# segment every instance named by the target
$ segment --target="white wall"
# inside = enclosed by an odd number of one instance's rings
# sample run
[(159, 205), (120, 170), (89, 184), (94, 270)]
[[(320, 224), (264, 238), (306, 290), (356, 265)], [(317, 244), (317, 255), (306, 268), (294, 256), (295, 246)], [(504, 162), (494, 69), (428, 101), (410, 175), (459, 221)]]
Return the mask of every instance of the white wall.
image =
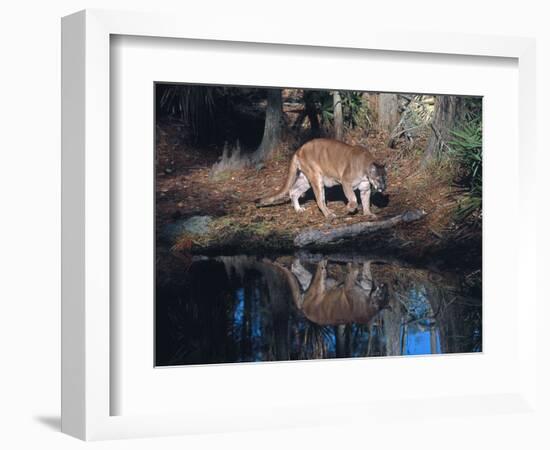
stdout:
[[(542, 105), (550, 105), (550, 29), (543, 2), (524, 0), (515, 2), (467, 0), (444, 1), (400, 0), (371, 2), (349, 1), (314, 2), (284, 1), (270, 2), (218, 1), (87, 0), (32, 1), (21, 0), (4, 3), (0, 13), (1, 52), (0, 85), (0, 130), (2, 213), (0, 244), (2, 276), (0, 286), (0, 334), (2, 365), (0, 373), (0, 448), (76, 448), (85, 444), (59, 433), (60, 261), (59, 257), (60, 149), (60, 17), (83, 8), (150, 10), (180, 10), (209, 22), (209, 17), (236, 17), (236, 27), (242, 19), (277, 21), (283, 27), (323, 26), (330, 34), (332, 20), (348, 21), (350, 26), (366, 28), (389, 22), (402, 28), (510, 35), (533, 36), (538, 38), (538, 131), (540, 180), (547, 181), (543, 168), (549, 164), (546, 131), (550, 117)], [(275, 433), (256, 433), (177, 438), (131, 442), (107, 442), (93, 445), (104, 448), (165, 446), (171, 448), (233, 448), (279, 448), (283, 446), (333, 448), (359, 445), (392, 448), (397, 445), (414, 447), (479, 448), (483, 445), (499, 448), (543, 448), (543, 441), (535, 441), (534, 429), (541, 424), (529, 422), (529, 417), (510, 416), (495, 417), (480, 424), (477, 419), (456, 419), (456, 434), (440, 436), (438, 423), (405, 422), (401, 429), (359, 429), (288, 430)], [(548, 187), (540, 182), (539, 189), (544, 228), (548, 229)], [(542, 260), (539, 256), (539, 273), (543, 276)]]

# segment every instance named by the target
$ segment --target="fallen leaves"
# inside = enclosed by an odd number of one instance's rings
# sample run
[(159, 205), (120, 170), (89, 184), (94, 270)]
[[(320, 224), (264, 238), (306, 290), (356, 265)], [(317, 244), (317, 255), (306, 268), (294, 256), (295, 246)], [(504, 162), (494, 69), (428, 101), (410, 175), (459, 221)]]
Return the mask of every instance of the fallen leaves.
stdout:
[[(280, 239), (286, 235), (291, 242), (293, 235), (306, 228), (326, 229), (343, 224), (349, 225), (366, 220), (361, 214), (349, 215), (346, 210), (343, 196), (328, 202), (328, 207), (338, 215), (333, 221), (327, 222), (319, 210), (311, 194), (300, 202), (307, 211), (297, 214), (289, 203), (257, 209), (253, 200), (276, 191), (286, 180), (289, 154), (265, 163), (261, 170), (251, 167), (213, 178), (209, 174), (210, 168), (216, 157), (213, 151), (204, 149), (180, 148), (176, 151), (165, 142), (157, 145), (157, 167), (169, 166), (174, 169), (171, 173), (161, 172), (156, 178), (156, 219), (158, 230), (164, 224), (173, 220), (175, 214), (183, 218), (194, 215), (208, 215), (215, 218), (210, 234), (195, 241), (184, 237), (178, 244), (178, 250), (187, 250), (196, 245), (208, 246), (210, 242), (220, 242), (238, 235), (243, 239), (265, 241), (274, 236)], [(389, 204), (383, 208), (373, 208), (381, 220), (410, 208), (424, 209), (430, 214), (424, 221), (396, 227), (395, 237), (403, 242), (414, 242), (420, 245), (428, 245), (432, 242), (440, 241), (451, 224), (452, 213), (458, 195), (448, 184), (436, 178), (427, 176), (419, 169), (420, 159), (418, 154), (396, 159), (395, 154), (398, 150), (388, 149), (385, 145), (385, 137), (372, 132), (367, 139), (358, 135), (353, 139), (366, 146), (382, 161), (393, 161), (388, 175), (389, 187)], [(169, 135), (178, 131), (166, 129), (164, 134)], [(337, 191), (342, 188), (332, 188)]]

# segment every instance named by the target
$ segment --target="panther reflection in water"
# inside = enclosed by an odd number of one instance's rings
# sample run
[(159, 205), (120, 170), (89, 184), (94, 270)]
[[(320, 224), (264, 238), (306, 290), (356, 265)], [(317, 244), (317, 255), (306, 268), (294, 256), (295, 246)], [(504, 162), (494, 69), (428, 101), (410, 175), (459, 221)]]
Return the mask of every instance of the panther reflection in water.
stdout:
[(313, 277), (302, 265), (299, 260), (295, 259), (291, 268), (291, 274), (286, 268), (282, 268), (290, 284), (295, 304), (309, 320), (320, 325), (340, 325), (352, 323), (367, 324), (383, 309), (389, 307), (389, 295), (387, 285), (383, 284), (376, 286), (372, 279), (371, 261), (363, 263), (361, 270), (358, 264), (348, 263), (346, 273), (343, 282), (338, 283), (335, 279), (327, 277), (327, 261), (323, 260), (318, 263)]

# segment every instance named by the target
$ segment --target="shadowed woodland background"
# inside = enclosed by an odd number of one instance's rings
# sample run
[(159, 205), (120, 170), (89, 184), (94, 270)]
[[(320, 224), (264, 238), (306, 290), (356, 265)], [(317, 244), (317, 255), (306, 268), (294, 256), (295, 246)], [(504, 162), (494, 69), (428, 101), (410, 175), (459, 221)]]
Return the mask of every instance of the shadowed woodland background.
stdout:
[[(271, 250), (288, 250), (296, 233), (306, 228), (323, 228), (328, 226), (317, 207), (310, 191), (303, 200), (307, 213), (296, 215), (289, 203), (259, 210), (253, 206), (253, 199), (275, 192), (285, 181), (289, 157), (305, 142), (316, 137), (333, 137), (353, 145), (366, 146), (388, 169), (388, 195), (373, 197), (376, 213), (383, 218), (414, 208), (423, 209), (429, 215), (418, 223), (404, 225), (365, 239), (365, 246), (382, 245), (420, 256), (437, 254), (443, 257), (457, 251), (465, 258), (480, 258), (481, 247), (482, 137), (481, 98), (469, 97), (296, 89), (271, 89), (238, 87), (156, 84), (156, 197), (157, 243), (184, 251)], [(334, 227), (362, 221), (361, 215), (346, 215), (341, 186), (326, 190), (328, 201), (339, 217), (329, 225)]]

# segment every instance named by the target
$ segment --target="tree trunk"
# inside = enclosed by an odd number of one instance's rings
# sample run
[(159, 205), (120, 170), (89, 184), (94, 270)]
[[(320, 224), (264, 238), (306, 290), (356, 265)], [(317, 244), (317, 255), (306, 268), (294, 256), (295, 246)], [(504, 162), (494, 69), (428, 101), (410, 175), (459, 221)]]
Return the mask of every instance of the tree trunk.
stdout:
[(347, 357), (349, 356), (346, 351), (346, 338), (345, 333), (346, 329), (346, 325), (342, 324), (334, 326), (335, 338), (335, 343), (336, 357), (339, 358)]
[(450, 140), (451, 136), (451, 131), (457, 127), (463, 119), (465, 114), (465, 105), (462, 97), (445, 95), (435, 96), (434, 117), (431, 126), (432, 132), (425, 151), (423, 161), (423, 166), (427, 165), (432, 161), (441, 155), (441, 152)]
[(295, 131), (296, 131), (300, 130), (304, 121), (307, 116), (305, 109), (304, 110), (300, 112), (298, 116), (292, 126), (292, 130)]
[(363, 93), (363, 97), (366, 101), (368, 105), (369, 121), (375, 124), (379, 123), (378, 122), (379, 102), (379, 94), (373, 93)]
[(315, 138), (320, 136), (320, 127), (317, 108), (313, 99), (310, 91), (305, 90), (303, 95), (305, 106), (306, 114), (309, 120), (310, 124), (311, 134), (311, 138)]
[(378, 99), (378, 128), (382, 131), (389, 133), (391, 133), (400, 120), (400, 116), (398, 100), (398, 94), (388, 94), (380, 93)]
[(354, 237), (393, 227), (401, 223), (406, 223), (418, 220), (424, 217), (426, 213), (420, 210), (411, 210), (390, 218), (377, 221), (372, 221), (360, 222), (355, 224), (330, 228), (326, 230), (321, 230), (313, 228), (307, 229), (299, 233), (294, 240), (294, 244), (298, 247), (304, 247), (312, 244), (321, 245), (344, 239), (354, 238)]
[(272, 152), (280, 143), (281, 138), (283, 121), (282, 102), (282, 89), (269, 89), (267, 92), (267, 104), (263, 138), (261, 143), (257, 150), (251, 156), (252, 161), (256, 163), (264, 161), (270, 156)]
[(343, 141), (343, 132), (344, 126), (343, 121), (342, 100), (339, 91), (333, 91), (333, 97), (334, 119), (334, 131), (335, 135), (334, 136), (336, 140)]

